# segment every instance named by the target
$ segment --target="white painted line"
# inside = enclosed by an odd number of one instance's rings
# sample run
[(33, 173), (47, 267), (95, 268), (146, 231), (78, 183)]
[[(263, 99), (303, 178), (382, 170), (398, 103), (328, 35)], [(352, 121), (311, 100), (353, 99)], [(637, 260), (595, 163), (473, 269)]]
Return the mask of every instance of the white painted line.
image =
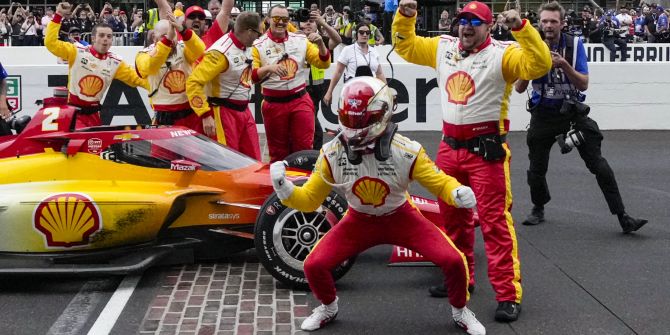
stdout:
[(47, 335), (61, 335), (76, 334), (80, 333), (93, 312), (102, 301), (106, 291), (109, 291), (111, 287), (116, 286), (116, 279), (100, 279), (87, 282), (82, 287), (78, 293), (71, 301), (57, 320), (56, 320), (47, 333)]
[(110, 299), (94, 324), (89, 331), (87, 335), (102, 335), (109, 334), (116, 323), (116, 322), (136, 287), (142, 277), (142, 273), (138, 275), (126, 276)]

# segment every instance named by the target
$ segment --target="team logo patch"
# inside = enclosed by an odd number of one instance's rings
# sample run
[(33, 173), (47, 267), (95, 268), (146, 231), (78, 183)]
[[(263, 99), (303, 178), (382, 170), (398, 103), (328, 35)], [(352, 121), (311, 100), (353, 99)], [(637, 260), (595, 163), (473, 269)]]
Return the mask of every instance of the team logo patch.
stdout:
[(87, 141), (87, 144), (88, 152), (94, 154), (98, 154), (102, 151), (101, 150), (103, 142), (101, 139), (97, 138), (92, 138)]
[(252, 82), (253, 84), (252, 77), (252, 69), (248, 66), (242, 73), (240, 79), (240, 83), (243, 87), (247, 88), (251, 88)]
[(202, 108), (203, 106), (203, 101), (201, 97), (197, 96), (193, 97), (195, 98), (192, 98), (190, 103), (192, 107), (197, 108)]
[(185, 85), (186, 77), (185, 73), (180, 70), (172, 70), (167, 73), (163, 82), (163, 86), (168, 89), (170, 94), (174, 94), (181, 93), (185, 91)]
[(459, 71), (448, 77), (445, 89), (448, 95), (448, 101), (455, 104), (467, 105), (468, 99), (475, 94), (475, 85), (473, 80), (469, 74), (463, 71)]
[(286, 58), (281, 61), (277, 64), (281, 64), (285, 66), (287, 70), (287, 75), (279, 78), (282, 80), (290, 80), (294, 78), (298, 70), (298, 65), (296, 61), (290, 58)]
[(94, 97), (102, 91), (104, 84), (103, 79), (99, 77), (94, 75), (87, 75), (80, 80), (78, 84), (81, 94), (82, 94), (88, 97)]
[(362, 100), (356, 99), (348, 99), (348, 105), (353, 109), (357, 109), (358, 107), (362, 105)]
[(60, 193), (48, 197), (40, 202), (35, 209), (33, 217), (34, 228), (44, 235), (47, 247), (64, 247), (66, 248), (88, 244), (90, 236), (102, 229), (102, 218), (99, 210), (91, 198), (84, 194), (72, 193)]
[(390, 192), (390, 188), (387, 183), (380, 179), (365, 176), (359, 179), (353, 184), (353, 194), (357, 196), (363, 205), (370, 205), (377, 207), (384, 205), (386, 198)]

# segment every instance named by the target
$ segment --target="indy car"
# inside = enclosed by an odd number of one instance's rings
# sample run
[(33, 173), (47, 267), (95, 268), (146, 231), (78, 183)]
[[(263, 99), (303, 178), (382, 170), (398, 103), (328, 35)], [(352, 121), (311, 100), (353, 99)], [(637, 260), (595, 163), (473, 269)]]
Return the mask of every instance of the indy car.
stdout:
[[(347, 204), (343, 196), (333, 190), (316, 212), (304, 213), (284, 206), (273, 191), (267, 165), (217, 143), (187, 128), (149, 125), (109, 126), (74, 129), (77, 108), (66, 104), (67, 91), (57, 91), (57, 95), (44, 99), (43, 106), (19, 133), (0, 137), (0, 237), (0, 276), (17, 275), (91, 275), (136, 273), (154, 265), (188, 263), (204, 259), (214, 259), (255, 247), (260, 261), (275, 278), (292, 287), (307, 287), (302, 264), (312, 247), (346, 212)], [(297, 184), (304, 183), (318, 156), (317, 151), (304, 151), (287, 157), (289, 178)], [(437, 223), (442, 221), (435, 200), (412, 196), (412, 200), (426, 217)], [(351, 267), (356, 259), (350, 259), (334, 270), (334, 277), (339, 280)], [(423, 261), (415, 253), (405, 251), (406, 261)]]

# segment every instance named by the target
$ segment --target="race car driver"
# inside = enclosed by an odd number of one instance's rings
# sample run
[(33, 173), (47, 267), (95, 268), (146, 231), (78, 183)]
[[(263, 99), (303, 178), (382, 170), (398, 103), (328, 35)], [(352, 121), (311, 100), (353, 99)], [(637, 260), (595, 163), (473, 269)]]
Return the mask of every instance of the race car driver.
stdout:
[[(140, 76), (148, 79), (151, 87), (149, 96), (152, 107), (156, 113), (155, 123), (159, 125), (180, 125), (203, 133), (202, 121), (190, 107), (186, 93), (186, 81), (191, 73), (194, 62), (204, 54), (205, 46), (198, 36), (189, 29), (185, 29), (177, 21), (173, 14), (169, 13), (166, 18), (155, 24), (153, 36), (154, 43), (137, 54), (135, 62), (137, 71)], [(181, 30), (182, 41), (177, 40), (175, 30)]]
[[(264, 121), (271, 162), (282, 160), (291, 153), (302, 150), (312, 149), (314, 130), (314, 117), (313, 104), (305, 88), (310, 70), (309, 65), (313, 65), (318, 68), (327, 69), (330, 64), (330, 53), (319, 33), (313, 33), (307, 36), (287, 32), (289, 17), (287, 9), (281, 5), (276, 5), (270, 9), (271, 25), (269, 30), (255, 42), (252, 49), (253, 61), (252, 78), (254, 82), (261, 82), (263, 99), (261, 108)], [(281, 64), (280, 72), (272, 72), (261, 67), (271, 64)], [(305, 63), (309, 64), (306, 68)]]
[[(513, 9), (502, 13), (518, 44), (491, 40), (492, 12), (486, 4), (475, 1), (467, 3), (459, 15), (459, 37), (441, 36), (430, 38), (418, 37), (415, 33), (417, 2), (413, 0), (402, 0), (392, 25), (392, 33), (396, 52), (408, 62), (432, 67), (437, 70), (443, 117), (443, 139), (438, 150), (436, 164), (446, 173), (471, 186), (479, 200), (478, 213), (488, 259), (488, 274), (498, 302), (495, 317), (499, 322), (509, 322), (517, 319), (521, 310), (522, 288), (516, 236), (511, 213), (512, 197), (509, 172), (511, 154), (505, 138), (509, 128), (508, 112), (509, 98), (513, 83), (518, 79), (534, 79), (547, 73), (552, 65), (549, 49), (535, 29)], [(458, 209), (441, 201), (440, 206), (447, 233), (467, 258), (470, 272), (470, 286), (474, 289), (474, 224), (472, 210)], [(431, 288), (431, 294), (436, 295), (435, 288)], [(442, 288), (442, 295), (449, 291)]]
[(54, 55), (67, 61), (69, 69), (68, 82), (68, 104), (78, 107), (75, 128), (96, 126), (101, 125), (100, 111), (101, 99), (111, 84), (113, 79), (117, 79), (133, 87), (141, 86), (148, 90), (149, 88), (147, 81), (139, 77), (133, 68), (128, 65), (118, 56), (109, 52), (113, 38), (112, 27), (104, 23), (95, 24), (92, 31), (92, 45), (86, 47), (78, 46), (58, 40), (62, 18), (70, 13), (71, 7), (69, 3), (63, 2), (57, 5), (56, 13), (47, 27), (44, 43), (48, 50)]
[(385, 83), (373, 77), (359, 77), (348, 82), (343, 87), (338, 106), (338, 112), (341, 134), (324, 145), (313, 173), (303, 187), (297, 187), (285, 177), (285, 164), (280, 161), (272, 164), (270, 170), (273, 187), (284, 204), (301, 211), (312, 212), (318, 208), (334, 186), (344, 192), (349, 208), (343, 219), (328, 232), (315, 246), (304, 261), (304, 272), (312, 292), (323, 303), (300, 325), (303, 330), (316, 330), (333, 320), (338, 314), (338, 300), (331, 270), (351, 257), (371, 247), (381, 244), (394, 244), (406, 247), (420, 253), (439, 266), (444, 274), (454, 322), (470, 334), (485, 334), (485, 328), (466, 306), (469, 297), (467, 264), (464, 255), (456, 248), (447, 235), (419, 212), (408, 199), (408, 187), (411, 180), (416, 180), (432, 193), (454, 207), (471, 208), (476, 205), (474, 192), (437, 168), (420, 144), (396, 133), (397, 126), (390, 121), (394, 108), (394, 99)]

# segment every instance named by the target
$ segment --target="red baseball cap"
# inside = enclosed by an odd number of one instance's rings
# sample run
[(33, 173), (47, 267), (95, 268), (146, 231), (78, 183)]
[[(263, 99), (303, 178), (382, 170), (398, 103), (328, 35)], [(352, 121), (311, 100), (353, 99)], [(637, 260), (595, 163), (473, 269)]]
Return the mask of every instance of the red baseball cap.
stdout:
[(195, 5), (190, 7), (189, 6), (184, 15), (187, 19), (192, 13), (199, 13), (203, 15), (204, 16), (206, 16), (204, 9), (202, 7)]
[(485, 4), (481, 2), (477, 1), (471, 1), (465, 5), (461, 12), (457, 15), (459, 19), (469, 13), (477, 17), (486, 23), (492, 23), (493, 17), (492, 13), (489, 7)]

